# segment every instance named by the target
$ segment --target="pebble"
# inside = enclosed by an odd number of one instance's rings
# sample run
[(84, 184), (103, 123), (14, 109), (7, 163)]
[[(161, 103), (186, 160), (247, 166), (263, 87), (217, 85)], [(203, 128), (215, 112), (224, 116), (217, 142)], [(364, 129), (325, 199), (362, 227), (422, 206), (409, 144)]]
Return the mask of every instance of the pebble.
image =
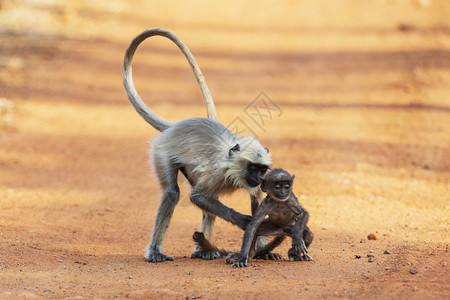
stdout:
[(388, 255), (392, 253), (388, 250), (386, 250), (385, 249), (384, 254), (388, 254)]
[(362, 239), (361, 238), (360, 243), (365, 243), (367, 241), (364, 239)]
[(290, 274), (282, 276), (285, 278), (290, 278), (294, 276), (292, 275), (288, 275)]
[(200, 299), (199, 298), (201, 297), (199, 296), (191, 296), (189, 297), (185, 298), (188, 300)]
[(356, 260), (357, 259), (360, 259), (362, 257), (359, 255), (355, 255)]
[(48, 289), (47, 289), (42, 292), (44, 293), (51, 293), (52, 291)]
[(370, 262), (370, 263), (375, 261), (374, 257), (369, 257), (368, 262)]
[(374, 253), (369, 253), (368, 252), (367, 257), (372, 258), (374, 257)]
[(417, 269), (415, 268), (417, 267), (414, 267), (410, 269), (409, 272), (410, 274), (414, 275), (418, 273)]
[(371, 233), (367, 236), (368, 240), (379, 240), (379, 237), (373, 233)]

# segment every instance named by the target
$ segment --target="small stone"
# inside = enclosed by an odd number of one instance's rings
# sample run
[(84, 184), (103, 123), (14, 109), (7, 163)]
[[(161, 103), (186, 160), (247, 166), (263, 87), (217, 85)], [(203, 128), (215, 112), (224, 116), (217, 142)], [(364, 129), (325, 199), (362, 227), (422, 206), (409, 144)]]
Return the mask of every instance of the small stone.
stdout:
[(361, 238), (360, 243), (365, 243), (367, 241), (364, 239), (362, 239)]
[(283, 276), (285, 278), (291, 278), (294, 276), (289, 274), (288, 274)]
[(410, 269), (409, 272), (410, 274), (414, 275), (418, 273), (417, 269), (415, 268), (417, 267), (414, 267)]
[(44, 293), (51, 293), (52, 291), (48, 289), (47, 289), (42, 292)]
[(189, 297), (185, 298), (188, 300), (200, 299), (199, 298), (201, 297), (199, 296), (191, 296)]
[(392, 253), (388, 250), (385, 250), (383, 254), (387, 254), (388, 255)]
[(184, 272), (184, 274), (189, 275), (191, 275), (191, 271), (188, 271)]
[(374, 257), (374, 253), (369, 253), (368, 252), (367, 257), (371, 258), (369, 257)]
[(355, 255), (356, 260), (357, 259), (360, 259), (362, 257), (359, 255)]
[(446, 261), (443, 261), (442, 263), (442, 267), (446, 267), (447, 265)]
[(372, 233), (367, 236), (368, 240), (379, 240), (379, 237), (373, 233)]
[(368, 262), (370, 263), (375, 261), (374, 257), (369, 257)]

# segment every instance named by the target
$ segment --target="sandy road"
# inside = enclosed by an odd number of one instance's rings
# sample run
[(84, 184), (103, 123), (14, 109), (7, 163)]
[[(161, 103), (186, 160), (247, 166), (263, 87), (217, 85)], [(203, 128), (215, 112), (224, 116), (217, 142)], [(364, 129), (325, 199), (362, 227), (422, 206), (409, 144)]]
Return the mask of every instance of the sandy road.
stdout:
[[(279, 299), (301, 297), (313, 299), (332, 298), (369, 299), (447, 299), (450, 295), (449, 255), (450, 133), (450, 71), (449, 6), (440, 1), (380, 1), (372, 5), (361, 1), (311, 1), (268, 3), (186, 4), (182, 2), (161, 5), (144, 1), (115, 1), (75, 2), (62, 6), (56, 1), (0, 1), (0, 298), (34, 297), (63, 298), (188, 298), (213, 299), (240, 298)], [(126, 99), (121, 82), (120, 61), (131, 37), (148, 27), (162, 27), (173, 30), (189, 45), (208, 81), (222, 122), (228, 126), (240, 119), (271, 151), (275, 165), (296, 174), (294, 191), (311, 214), (310, 225), (316, 236), (310, 250), (315, 261), (308, 263), (250, 261), (248, 269), (234, 270), (221, 259), (206, 262), (188, 258), (193, 249), (192, 233), (200, 228), (201, 213), (184, 196), (175, 212), (165, 245), (165, 252), (176, 257), (172, 263), (146, 264), (143, 255), (159, 200), (159, 189), (147, 167), (147, 141), (157, 133), (140, 119)], [(160, 116), (172, 120), (205, 115), (198, 86), (181, 54), (168, 41), (153, 39), (137, 52), (134, 68), (135, 83), (143, 98)], [(213, 241), (220, 247), (238, 251), (243, 232), (219, 219)], [(262, 91), (277, 105), (277, 113), (255, 121), (246, 114)], [(246, 194), (240, 192), (221, 200), (238, 210), (249, 214), (250, 209)], [(286, 241), (279, 250), (285, 257), (290, 245)], [(379, 240), (368, 241), (367, 234), (375, 233)], [(374, 262), (368, 262), (368, 253), (373, 253)]]

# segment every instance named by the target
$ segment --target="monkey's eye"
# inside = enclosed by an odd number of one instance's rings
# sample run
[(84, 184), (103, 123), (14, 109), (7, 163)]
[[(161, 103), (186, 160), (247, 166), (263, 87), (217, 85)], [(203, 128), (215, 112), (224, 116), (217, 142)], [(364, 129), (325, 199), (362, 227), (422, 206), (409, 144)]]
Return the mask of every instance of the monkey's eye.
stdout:
[(290, 188), (290, 184), (285, 184), (284, 188), (285, 186), (285, 189), (289, 189)]
[(251, 164), (248, 166), (248, 169), (251, 171), (256, 171), (257, 167), (255, 165)]
[(276, 184), (274, 187), (274, 189), (278, 190), (281, 189), (281, 185), (280, 184)]

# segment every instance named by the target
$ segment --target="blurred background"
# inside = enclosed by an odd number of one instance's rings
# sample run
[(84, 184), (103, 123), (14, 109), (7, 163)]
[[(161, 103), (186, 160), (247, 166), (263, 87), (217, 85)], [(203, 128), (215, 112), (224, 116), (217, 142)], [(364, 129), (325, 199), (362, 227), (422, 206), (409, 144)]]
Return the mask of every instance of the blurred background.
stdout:
[[(271, 151), (275, 165), (296, 174), (294, 192), (311, 214), (310, 224), (317, 237), (313, 256), (318, 259), (308, 271), (318, 283), (310, 292), (345, 294), (338, 273), (347, 280), (365, 267), (337, 259), (333, 265), (326, 264), (327, 258), (343, 256), (338, 251), (355, 254), (368, 233), (375, 231), (382, 241), (370, 247), (376, 250), (396, 249), (399, 255), (392, 259), (378, 257), (378, 263), (392, 265), (400, 270), (414, 265), (432, 270), (418, 280), (445, 279), (442, 263), (435, 255), (448, 258), (450, 149), (450, 3), (444, 0), (234, 1), (113, 1), (0, 0), (0, 226), (3, 242), (0, 250), (10, 262), (35, 266), (25, 281), (44, 282), (53, 275), (45, 273), (53, 255), (69, 257), (74, 252), (89, 261), (88, 255), (130, 255), (137, 258), (134, 271), (139, 272), (142, 255), (159, 201), (159, 188), (147, 166), (148, 142), (157, 132), (142, 120), (127, 100), (121, 81), (121, 63), (125, 50), (132, 39), (145, 29), (159, 27), (172, 31), (187, 44), (207, 79), (221, 122), (230, 127), (238, 120)], [(180, 51), (167, 39), (155, 37), (145, 41), (134, 56), (133, 73), (136, 88), (148, 106), (163, 118), (173, 121), (206, 114), (201, 94), (191, 70)], [(189, 187), (184, 186), (182, 200), (175, 212), (165, 245), (167, 254), (180, 258), (192, 252), (191, 233), (200, 228), (201, 212), (188, 201)], [(219, 220), (217, 224), (217, 243), (226, 248), (239, 248), (242, 231)], [(250, 213), (248, 195), (239, 192), (223, 199), (226, 204), (245, 213)], [(448, 283), (418, 285), (423, 297), (448, 296)], [(381, 293), (387, 296), (411, 292), (411, 286), (396, 286)], [(12, 291), (17, 283), (11, 279), (17, 268), (10, 268), (2, 282)], [(423, 257), (418, 245), (431, 253), (447, 247), (447, 252)], [(261, 282), (263, 287), (279, 296), (280, 287)], [(383, 272), (373, 270), (374, 282), (383, 282)], [(272, 111), (261, 105), (261, 97), (277, 109)], [(19, 254), (32, 246), (36, 248), (25, 258)], [(353, 292), (364, 291), (364, 285), (355, 284)], [(324, 289), (321, 279), (331, 283), (331, 290)], [(92, 279), (104, 278), (101, 272), (90, 275)], [(105, 279), (103, 283), (114, 291), (112, 283)], [(103, 256), (99, 263), (108, 263)]]

